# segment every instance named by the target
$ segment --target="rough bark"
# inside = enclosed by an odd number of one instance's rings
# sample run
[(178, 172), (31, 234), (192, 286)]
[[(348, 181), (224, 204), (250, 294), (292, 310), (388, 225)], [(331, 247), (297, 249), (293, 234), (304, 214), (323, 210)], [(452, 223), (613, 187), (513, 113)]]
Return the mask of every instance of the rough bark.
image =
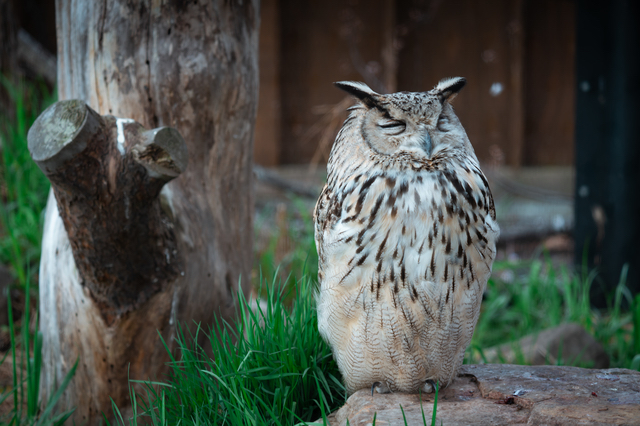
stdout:
[(147, 302), (151, 296), (163, 290), (163, 286), (174, 281), (184, 267), (178, 256), (173, 224), (157, 200), (162, 187), (186, 169), (188, 156), (185, 142), (175, 129), (165, 127), (148, 131), (138, 123), (109, 116), (102, 117), (79, 100), (69, 100), (56, 103), (44, 111), (29, 131), (29, 148), (33, 158), (51, 182), (60, 215), (67, 233), (78, 271), (93, 300), (98, 306), (107, 325), (111, 325), (117, 318)]
[[(175, 322), (212, 324), (215, 315), (232, 318), (237, 290), (248, 290), (252, 248), (252, 142), (257, 100), (257, 71), (258, 1), (170, 2), (118, 1), (77, 2), (58, 0), (56, 4), (58, 39), (58, 86), (61, 99), (80, 99), (99, 113), (87, 112), (101, 127), (97, 137), (107, 140), (95, 145), (106, 152), (93, 152), (89, 143), (58, 164), (65, 173), (45, 169), (54, 189), (47, 206), (40, 276), (40, 322), (43, 335), (43, 363), (42, 388), (45, 399), (79, 356), (80, 362), (75, 378), (62, 400), (63, 407), (76, 407), (75, 421), (96, 424), (102, 411), (111, 414), (110, 396), (121, 407), (128, 403), (127, 379), (162, 379), (168, 357), (156, 331), (172, 346)], [(167, 126), (178, 129), (188, 148), (188, 168), (174, 180), (161, 187), (166, 179), (139, 167), (144, 157), (133, 158), (134, 146), (144, 146), (151, 134), (139, 126), (149, 129)], [(121, 122), (126, 142), (124, 159), (117, 156), (118, 126), (114, 118), (99, 114), (130, 118), (141, 124)], [(69, 170), (86, 173), (82, 177)], [(151, 154), (149, 164), (157, 163)]]

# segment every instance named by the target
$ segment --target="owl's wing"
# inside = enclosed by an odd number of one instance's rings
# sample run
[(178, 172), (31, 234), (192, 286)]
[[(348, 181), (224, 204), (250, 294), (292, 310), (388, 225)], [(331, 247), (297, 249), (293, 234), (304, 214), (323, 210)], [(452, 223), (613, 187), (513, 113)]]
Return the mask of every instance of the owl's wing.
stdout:
[(317, 202), (314, 210), (315, 240), (319, 261), (319, 271), (321, 275), (325, 258), (324, 253), (324, 231), (328, 225), (330, 219), (328, 213), (331, 196), (330, 191), (326, 183)]

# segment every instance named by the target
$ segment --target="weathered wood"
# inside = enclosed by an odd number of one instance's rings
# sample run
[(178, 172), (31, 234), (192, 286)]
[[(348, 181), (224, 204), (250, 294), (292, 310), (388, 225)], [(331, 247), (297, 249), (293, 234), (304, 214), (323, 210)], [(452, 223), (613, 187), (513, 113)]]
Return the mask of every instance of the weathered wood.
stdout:
[(108, 324), (117, 316), (137, 308), (178, 276), (183, 267), (177, 255), (177, 246), (173, 226), (157, 199), (162, 187), (186, 169), (188, 157), (186, 143), (175, 129), (165, 127), (148, 131), (132, 120), (99, 115), (81, 101), (71, 100), (56, 103), (43, 112), (28, 132), (29, 148), (33, 158), (51, 182), (80, 275)]
[(275, 171), (254, 164), (254, 173), (257, 180), (277, 188), (281, 190), (305, 197), (315, 199), (318, 197), (321, 189), (321, 184), (316, 187), (307, 185), (282, 177)]
[(386, 93), (393, 93), (397, 91), (397, 81), (398, 53), (399, 49), (396, 22), (396, 10), (397, 6), (395, 0), (385, 0), (382, 5), (382, 20), (381, 29), (383, 33), (383, 37), (381, 53), (381, 60), (383, 71), (383, 85)]
[[(19, 29), (18, 38), (21, 38), (20, 33), (22, 29), (31, 36), (45, 50), (51, 55), (57, 52), (56, 35), (55, 1), (45, 0), (9, 0), (13, 5), (16, 25)], [(55, 74), (51, 83), (55, 85)], [(53, 55), (54, 65), (56, 61)], [(32, 78), (38, 75), (31, 75)], [(44, 60), (48, 62), (49, 58)]]
[[(332, 82), (348, 80), (364, 81), (377, 91), (384, 92), (383, 82), (395, 80), (393, 63), (395, 52), (389, 51), (389, 37), (390, 25), (389, 8), (394, 7), (389, 0), (379, 0), (363, 2), (346, 2), (339, 0), (316, 2), (293, 0), (280, 0), (281, 42), (281, 84), (280, 91), (282, 124), (279, 160), (281, 164), (294, 163), (306, 163), (319, 157), (322, 162), (328, 159), (330, 146), (322, 146), (320, 137), (309, 137), (310, 129), (323, 120), (323, 115), (318, 114), (319, 108), (337, 104), (344, 98), (343, 93), (332, 88)], [(329, 139), (333, 141), (346, 115), (338, 118), (334, 134)], [(318, 149), (324, 150), (316, 157)]]
[(279, 159), (281, 140), (280, 58), (280, 37), (281, 29), (279, 15), (279, 0), (262, 0), (261, 5), (261, 22), (259, 48), (260, 90), (255, 132), (254, 155), (254, 162), (262, 166), (270, 167), (279, 164)]
[(523, 45), (525, 28), (522, 13), (523, 0), (497, 0), (490, 2), (478, 2), (470, 0), (460, 0), (441, 2), (426, 2), (417, 7), (412, 0), (398, 0), (399, 22), (407, 22), (409, 30), (403, 38), (404, 46), (399, 54), (398, 77), (398, 90), (423, 91), (430, 90), (437, 81), (446, 76), (464, 75), (469, 83), (453, 103), (472, 143), (476, 154), (482, 162), (501, 156), (508, 166), (520, 166), (524, 131), (522, 127), (524, 119), (523, 103)]
[(575, 144), (569, 142), (574, 140), (576, 92), (575, 76), (576, 26), (576, 0), (540, 0), (535, 2), (525, 1), (524, 11), (526, 34), (526, 51), (523, 63), (526, 80), (523, 104), (526, 114), (526, 120), (524, 124), (525, 141), (522, 159), (524, 165), (571, 165), (574, 161)]
[[(229, 320), (235, 313), (236, 292), (248, 290), (252, 255), (252, 140), (257, 101), (258, 1), (185, 2), (170, 0), (161, 4), (122, 0), (89, 2), (56, 1), (58, 40), (58, 84), (60, 99), (80, 99), (98, 112), (87, 111), (88, 122), (96, 121), (85, 130), (85, 147), (71, 126), (62, 132), (64, 148), (43, 145), (42, 156), (33, 155), (53, 182), (47, 207), (40, 274), (40, 325), (43, 335), (42, 395), (45, 399), (79, 356), (80, 362), (75, 378), (60, 402), (63, 408), (75, 407), (75, 423), (98, 424), (101, 412), (111, 415), (110, 397), (121, 407), (128, 405), (128, 379), (163, 379), (168, 356), (157, 333), (173, 348), (175, 322), (211, 324), (216, 314)], [(189, 164), (186, 170), (176, 147), (178, 138), (167, 126), (179, 129), (188, 148)], [(119, 124), (124, 140), (124, 157), (118, 149)], [(140, 123), (128, 122), (99, 114), (126, 117)], [(107, 255), (82, 258), (78, 252)], [(150, 247), (150, 241), (161, 241), (160, 247)], [(131, 273), (108, 274), (112, 269)], [(162, 130), (145, 132), (141, 126)], [(112, 265), (103, 259), (116, 259)]]
[(524, 95), (525, 85), (525, 60), (526, 54), (524, 41), (526, 37), (525, 31), (527, 31), (524, 18), (524, 10), (525, 0), (513, 0), (508, 5), (509, 14), (512, 19), (508, 24), (506, 29), (508, 44), (508, 51), (509, 71), (506, 82), (505, 88), (508, 96), (509, 114), (507, 128), (507, 136), (511, 149), (506, 162), (511, 165), (519, 166), (523, 164), (523, 154), (525, 142), (525, 99)]

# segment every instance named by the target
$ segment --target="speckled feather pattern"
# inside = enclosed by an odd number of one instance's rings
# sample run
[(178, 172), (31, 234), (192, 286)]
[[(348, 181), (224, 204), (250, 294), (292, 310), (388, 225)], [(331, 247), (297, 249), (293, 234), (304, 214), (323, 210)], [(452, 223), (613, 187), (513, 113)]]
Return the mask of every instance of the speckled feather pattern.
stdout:
[[(371, 106), (361, 102), (353, 108), (334, 144), (328, 166), (328, 181), (318, 201), (314, 215), (316, 241), (319, 257), (319, 289), (317, 304), (320, 332), (331, 346), (349, 392), (381, 383), (391, 391), (416, 392), (430, 379), (444, 386), (452, 381), (462, 363), (465, 350), (470, 342), (478, 317), (482, 298), (495, 256), (495, 243), (499, 233), (491, 192), (462, 126), (446, 101), (438, 111), (438, 89), (431, 92), (377, 95), (376, 101), (383, 105), (380, 114), (422, 123), (432, 129), (446, 116), (446, 132), (439, 132), (432, 155), (426, 156), (400, 149), (390, 154), (382, 154), (366, 140), (364, 129), (367, 114), (373, 114)], [(429, 114), (435, 104), (435, 114)]]

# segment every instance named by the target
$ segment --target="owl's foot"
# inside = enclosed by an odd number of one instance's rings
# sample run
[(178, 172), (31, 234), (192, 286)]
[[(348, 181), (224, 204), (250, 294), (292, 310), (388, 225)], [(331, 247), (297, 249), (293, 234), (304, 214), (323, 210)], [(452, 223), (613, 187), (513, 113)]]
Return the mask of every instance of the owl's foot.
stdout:
[(374, 390), (382, 394), (390, 393), (391, 391), (387, 384), (382, 382), (374, 382), (371, 388), (371, 393), (373, 397), (374, 391)]
[(430, 379), (428, 380), (427, 380), (422, 388), (422, 391), (426, 393), (434, 393), (438, 385), (437, 384), (434, 380)]

